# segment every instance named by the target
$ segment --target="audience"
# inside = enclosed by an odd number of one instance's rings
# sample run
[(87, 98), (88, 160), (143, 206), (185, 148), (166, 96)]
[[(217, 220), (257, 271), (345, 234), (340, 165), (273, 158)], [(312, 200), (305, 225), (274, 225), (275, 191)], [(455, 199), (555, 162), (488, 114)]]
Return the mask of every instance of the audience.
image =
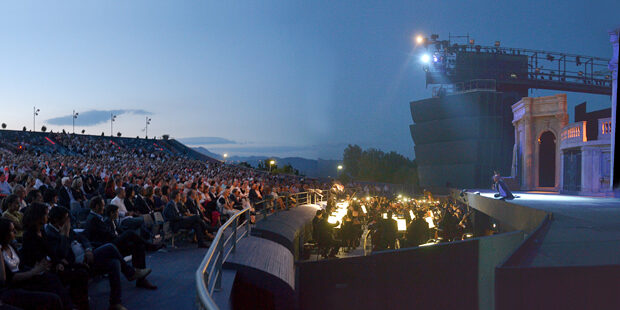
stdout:
[[(0, 278), (4, 290), (0, 290), (0, 302), (24, 309), (50, 309), (88, 309), (88, 280), (96, 276), (106, 274), (110, 285), (110, 309), (122, 309), (121, 273), (139, 288), (158, 289), (145, 278), (151, 271), (146, 265), (146, 253), (163, 247), (162, 236), (168, 236), (167, 226), (172, 233), (185, 228), (192, 233), (198, 247), (207, 247), (221, 223), (244, 208), (255, 209), (255, 204), (266, 198), (274, 198), (282, 209), (288, 194), (307, 188), (318, 188), (324, 185), (316, 181), (295, 176), (281, 175), (223, 164), (197, 155), (184, 148), (159, 140), (102, 137), (79, 135), (2, 131), (0, 146), (0, 193), (2, 217), (0, 225), (5, 272)], [(131, 256), (129, 264), (123, 256)]]

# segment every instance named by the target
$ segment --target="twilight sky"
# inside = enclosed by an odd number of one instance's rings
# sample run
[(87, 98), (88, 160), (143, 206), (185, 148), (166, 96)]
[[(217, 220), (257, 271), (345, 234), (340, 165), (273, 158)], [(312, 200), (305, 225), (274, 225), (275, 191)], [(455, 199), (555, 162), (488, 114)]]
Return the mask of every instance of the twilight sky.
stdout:
[[(41, 110), (36, 120), (37, 131), (44, 124), (55, 131), (65, 128), (70, 131), (72, 109), (80, 113), (76, 121), (76, 130), (93, 134), (110, 133), (110, 112), (118, 115), (113, 128), (126, 136), (144, 135), (145, 117), (151, 117), (148, 136), (168, 134), (175, 138), (191, 138), (188, 143), (203, 145), (212, 151), (234, 155), (269, 155), (332, 159), (340, 158), (344, 147), (350, 143), (397, 152), (413, 159), (413, 146), (408, 127), (412, 123), (408, 102), (430, 96), (418, 59), (421, 49), (414, 49), (412, 39), (415, 34), (439, 33), (440, 39), (452, 34), (470, 34), (478, 44), (489, 45), (499, 39), (503, 46), (542, 49), (610, 58), (611, 52), (607, 30), (620, 25), (620, 0), (507, 1), (375, 1), (154, 1), (0, 1), (0, 119), (11, 129), (32, 128), (33, 105)], [(587, 99), (591, 104), (590, 109), (609, 107), (609, 97), (569, 94), (569, 114), (575, 105)], [(534, 91), (533, 96), (553, 94), (547, 91)]]

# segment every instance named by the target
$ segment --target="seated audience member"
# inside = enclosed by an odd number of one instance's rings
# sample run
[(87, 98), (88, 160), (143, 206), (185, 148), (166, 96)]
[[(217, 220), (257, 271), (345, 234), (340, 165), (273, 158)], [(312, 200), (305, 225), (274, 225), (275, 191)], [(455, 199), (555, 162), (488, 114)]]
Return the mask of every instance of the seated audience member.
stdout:
[(27, 207), (27, 204), (25, 200), (26, 194), (27, 194), (25, 189), (23, 185), (17, 184), (13, 189), (13, 194), (15, 194), (18, 198), (19, 206), (19, 210), (21, 210)]
[(84, 204), (86, 200), (86, 196), (82, 189), (82, 185), (83, 183), (81, 178), (79, 177), (75, 177), (72, 182), (71, 185), (71, 192), (73, 199), (70, 203), (79, 203), (80, 207), (84, 207)]
[(49, 219), (49, 224), (45, 226), (45, 231), (49, 245), (54, 253), (56, 258), (61, 260), (64, 259), (70, 264), (79, 263), (83, 263), (89, 266), (94, 274), (107, 274), (110, 286), (110, 309), (117, 309), (122, 310), (126, 309), (121, 303), (121, 295), (122, 295), (120, 274), (122, 273), (129, 281), (139, 280), (147, 276), (152, 271), (149, 269), (136, 269), (128, 265), (114, 244), (108, 243), (93, 249), (89, 241), (84, 237), (73, 232), (70, 225), (69, 213), (67, 209), (60, 207), (55, 207), (50, 210)]
[(48, 210), (47, 205), (40, 203), (33, 203), (24, 216), (24, 233), (22, 249), (20, 251), (20, 257), (23, 258), (21, 264), (30, 267), (34, 266), (41, 260), (49, 259), (52, 272), (56, 274), (61, 279), (62, 283), (69, 285), (71, 298), (79, 309), (88, 309), (88, 282), (89, 274), (86, 266), (79, 264), (70, 264), (65, 260), (58, 260), (49, 246), (46, 240), (46, 236), (43, 232), (44, 225), (47, 224)]
[[(91, 243), (95, 247), (108, 243), (114, 244), (123, 256), (132, 255), (132, 264), (135, 268), (142, 269), (146, 268), (145, 253), (147, 249), (152, 250), (156, 250), (160, 248), (144, 240), (133, 230), (129, 230), (119, 233), (115, 223), (118, 216), (118, 207), (114, 205), (109, 205), (104, 208), (104, 201), (100, 196), (96, 196), (91, 199), (89, 204), (91, 211), (87, 219), (84, 233)], [(145, 277), (136, 282), (137, 287), (152, 289), (157, 289), (157, 287), (149, 282)]]
[[(72, 304), (69, 295), (61, 283), (57, 276), (49, 272), (50, 263), (45, 259), (38, 262), (31, 269), (20, 268), (21, 261), (17, 252), (11, 244), (14, 240), (15, 236), (15, 232), (13, 223), (6, 219), (0, 219), (0, 244), (2, 247), (2, 259), (4, 284), (11, 289), (30, 291), (37, 293), (29, 295), (35, 297), (39, 297), (40, 301), (54, 309), (72, 309)], [(9, 298), (10, 300), (2, 300), (10, 304), (18, 306), (22, 303), (29, 308), (39, 309), (31, 301), (17, 300), (21, 298)], [(39, 295), (42, 292), (46, 292), (49, 294)]]
[(125, 204), (126, 190), (122, 187), (116, 187), (116, 197), (109, 203), (118, 207), (118, 211), (120, 223), (120, 225), (124, 230), (135, 229), (147, 229), (144, 227), (144, 219), (137, 214), (133, 211), (128, 210)]
[(5, 198), (2, 203), (2, 218), (4, 218), (12, 221), (16, 230), (16, 238), (21, 240), (23, 233), (23, 228), (22, 224), (23, 214), (19, 210), (19, 198), (15, 194), (11, 194)]
[(3, 197), (5, 197), (11, 194), (12, 192), (12, 188), (8, 182), (8, 175), (3, 172), (5, 171), (0, 171), (0, 198)]
[(67, 177), (63, 177), (61, 180), (61, 186), (57, 189), (58, 195), (58, 204), (68, 209), (70, 209), (70, 205), (72, 201), (76, 201), (75, 200), (72, 195), (72, 191), (70, 186), (71, 184), (71, 178)]
[(198, 247), (207, 248), (208, 246), (205, 240), (205, 233), (203, 225), (200, 218), (197, 216), (187, 216), (182, 214), (177, 205), (181, 199), (181, 193), (177, 190), (173, 190), (170, 196), (171, 199), (165, 207), (163, 217), (164, 215), (165, 220), (170, 222), (171, 230), (176, 231), (179, 229), (193, 229), (198, 243)]
[(228, 186), (222, 193), (217, 200), (218, 212), (219, 212), (224, 215), (225, 215), (231, 216), (241, 211), (234, 208), (234, 202), (230, 200), (230, 189)]
[(28, 205), (33, 204), (31, 203), (37, 202), (42, 203), (43, 201), (43, 196), (40, 190), (35, 189), (31, 189), (26, 196), (25, 200)]

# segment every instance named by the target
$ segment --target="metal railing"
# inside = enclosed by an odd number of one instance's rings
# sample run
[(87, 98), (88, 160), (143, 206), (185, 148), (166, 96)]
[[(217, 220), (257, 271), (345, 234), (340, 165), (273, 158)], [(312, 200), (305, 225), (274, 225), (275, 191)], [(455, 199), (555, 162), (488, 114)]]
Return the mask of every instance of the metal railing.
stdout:
[[(198, 309), (216, 310), (220, 309), (212, 298), (212, 292), (221, 290), (222, 267), (228, 256), (236, 251), (237, 243), (243, 238), (250, 235), (251, 229), (251, 207), (247, 207), (230, 217), (218, 230), (207, 252), (195, 274)], [(328, 191), (315, 190), (315, 191), (283, 195), (276, 198), (271, 198), (260, 201), (255, 204), (255, 208), (259, 206), (264, 219), (267, 219), (273, 209), (274, 213), (280, 211), (274, 204), (276, 199), (282, 199), (285, 207), (284, 210), (300, 205), (321, 202), (327, 200)], [(245, 219), (240, 225), (239, 220), (245, 214)]]

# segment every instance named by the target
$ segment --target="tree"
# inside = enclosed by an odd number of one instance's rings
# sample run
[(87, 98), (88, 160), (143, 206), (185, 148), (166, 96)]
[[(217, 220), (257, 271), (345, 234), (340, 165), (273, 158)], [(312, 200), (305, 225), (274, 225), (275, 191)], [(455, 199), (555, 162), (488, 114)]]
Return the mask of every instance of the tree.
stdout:
[(85, 134), (85, 129), (82, 129), (81, 132), (83, 134)]
[(41, 129), (42, 132), (46, 132), (47, 128), (46, 126), (42, 126)]
[(170, 136), (168, 135), (170, 134), (166, 134), (162, 135), (162, 137), (164, 140), (168, 140)]
[(351, 179), (362, 181), (379, 182), (399, 184), (413, 184), (414, 188), (418, 188), (418, 179), (417, 164), (414, 160), (410, 160), (402, 155), (395, 152), (386, 153), (380, 150), (372, 148), (363, 151), (356, 145), (352, 146), (350, 145), (344, 150), (343, 157), (344, 170), (340, 175), (340, 179), (345, 182)]
[(117, 137), (121, 137), (122, 133), (121, 135), (121, 132), (117, 132)]
[(22, 131), (27, 131), (27, 129), (25, 125), (22, 129)]
[(102, 137), (106, 135), (105, 134), (103, 131), (101, 134)]
[(7, 125), (6, 123), (2, 123), (2, 129), (6, 129)]
[(242, 167), (251, 168), (253, 167), (248, 163), (244, 161), (245, 162), (240, 162), (238, 165)]
[(354, 178), (358, 177), (360, 173), (360, 163), (362, 156), (362, 150), (360, 146), (356, 145), (348, 145), (345, 149), (343, 155), (343, 161), (344, 171), (340, 172), (341, 174), (345, 174), (345, 173), (350, 175)]

